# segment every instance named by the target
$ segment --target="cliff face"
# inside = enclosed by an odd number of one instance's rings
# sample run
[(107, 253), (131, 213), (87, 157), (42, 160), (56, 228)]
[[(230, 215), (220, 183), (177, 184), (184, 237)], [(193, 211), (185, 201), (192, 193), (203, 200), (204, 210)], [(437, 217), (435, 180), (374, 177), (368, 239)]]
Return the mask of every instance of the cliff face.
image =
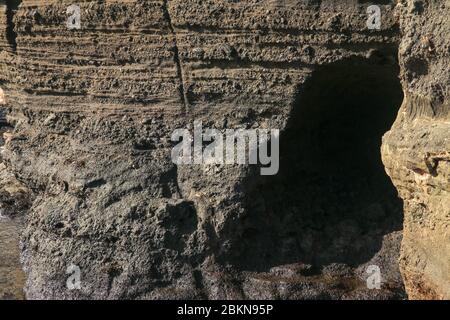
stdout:
[[(400, 64), (405, 101), (393, 128), (384, 138), (383, 159), (388, 172), (404, 201), (405, 213), (401, 268), (410, 297), (448, 297), (449, 243), (448, 90), (448, 18), (439, 12), (449, 10), (448, 2), (402, 1), (398, 6), (382, 5), (382, 30), (367, 30), (367, 3), (324, 1), (125, 1), (80, 1), (82, 30), (67, 30), (65, 12), (71, 1), (24, 1), (13, 17), (14, 33), (3, 32), (0, 66), (1, 82), (14, 131), (7, 137), (3, 158), (9, 170), (28, 186), (36, 198), (27, 215), (22, 254), (27, 277), (27, 298), (390, 298), (403, 296), (397, 264), (401, 217), (398, 201), (384, 178), (362, 180), (367, 168), (362, 165), (375, 156), (362, 154), (366, 144), (379, 151), (378, 139), (391, 125), (402, 97), (397, 78), (396, 50), (400, 42)], [(285, 132), (285, 151), (298, 144), (303, 150), (284, 153), (289, 167), (275, 180), (261, 178), (248, 166), (175, 166), (171, 160), (171, 134), (175, 128), (191, 128), (194, 119), (203, 121), (204, 128), (279, 128)], [(365, 266), (380, 263), (387, 286), (372, 292), (365, 287)], [(67, 267), (74, 263), (82, 270), (82, 290), (66, 290)], [(341, 165), (322, 175), (325, 165), (307, 159), (337, 159)], [(330, 145), (317, 150), (307, 141), (306, 134)], [(339, 130), (362, 119), (361, 133)], [(303, 104), (314, 110), (322, 95), (325, 102), (317, 105), (318, 114), (303, 111)], [(350, 110), (330, 111), (332, 105), (351, 105)], [(333, 141), (334, 133), (322, 127), (334, 128), (342, 139)], [(377, 171), (381, 164), (375, 161), (369, 168)], [(403, 39), (397, 28), (400, 19)], [(339, 89), (344, 84), (355, 90)]]
[(400, 20), (403, 31), (403, 39), (400, 45), (400, 58), (402, 70), (402, 82), (405, 94), (405, 98), (398, 117), (392, 129), (385, 135), (382, 153), (386, 168), (404, 201), (404, 236), (402, 245), (400, 265), (410, 299), (450, 299), (450, 293), (450, 175), (450, 116), (449, 112), (450, 58), (450, 43), (449, 34), (450, 24), (447, 14), (450, 7), (450, 1), (408, 1), (399, 5)]

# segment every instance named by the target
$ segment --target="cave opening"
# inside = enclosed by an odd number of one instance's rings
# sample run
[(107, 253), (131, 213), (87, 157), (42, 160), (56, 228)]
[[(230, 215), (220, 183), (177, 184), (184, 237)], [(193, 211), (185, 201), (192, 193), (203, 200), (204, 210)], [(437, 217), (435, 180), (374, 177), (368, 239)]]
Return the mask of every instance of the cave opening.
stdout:
[[(239, 231), (238, 252), (230, 262), (242, 270), (266, 271), (275, 266), (293, 263), (306, 263), (320, 268), (332, 264), (344, 264), (354, 268), (367, 262), (376, 255), (390, 255), (381, 259), (397, 262), (403, 217), (403, 204), (382, 163), (380, 150), (383, 136), (393, 124), (403, 99), (403, 93), (398, 77), (399, 69), (395, 53), (375, 55), (371, 58), (351, 58), (324, 66), (313, 72), (310, 78), (299, 87), (287, 125), (280, 138), (280, 169), (278, 175), (271, 177), (252, 176), (246, 183), (245, 207), (247, 212)], [(385, 236), (396, 233), (400, 237), (391, 237), (399, 243), (386, 245), (392, 249), (380, 253)]]

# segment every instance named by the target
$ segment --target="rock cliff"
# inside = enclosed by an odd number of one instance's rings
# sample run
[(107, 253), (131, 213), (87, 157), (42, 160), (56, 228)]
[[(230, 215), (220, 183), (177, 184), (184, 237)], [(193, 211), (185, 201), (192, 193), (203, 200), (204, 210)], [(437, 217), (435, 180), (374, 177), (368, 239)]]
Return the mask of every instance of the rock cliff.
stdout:
[(443, 12), (449, 12), (450, 1), (409, 1), (399, 4), (399, 13), (403, 36), (399, 51), (402, 70), (402, 80), (405, 96), (398, 118), (389, 133), (384, 137), (383, 158), (387, 170), (404, 201), (404, 234), (400, 262), (403, 277), (410, 299), (450, 299), (450, 211), (449, 177), (450, 159), (450, 113), (449, 96), (450, 74), (450, 40), (449, 36), (450, 24), (449, 20)]
[[(76, 298), (141, 299), (174, 298), (391, 299), (405, 297), (398, 261), (409, 298), (449, 298), (450, 237), (449, 232), (449, 23), (450, 1), (377, 1), (382, 13), (381, 30), (367, 30), (367, 1), (286, 0), (221, 1), (217, 0), (81, 1), (81, 30), (69, 30), (66, 25), (68, 1), (23, 1), (19, 5), (6, 1), (0, 8), (0, 81), (12, 131), (8, 133), (2, 157), (9, 171), (30, 190), (33, 198), (22, 240), (22, 257), (27, 278), (26, 298)], [(171, 133), (178, 128), (192, 128), (193, 120), (202, 120), (204, 128), (281, 128), (280, 175), (262, 178), (253, 166), (231, 165), (176, 166), (171, 160)], [(368, 290), (366, 283), (368, 265), (379, 265), (384, 279), (381, 290)], [(67, 266), (78, 265), (82, 273), (81, 290), (67, 290)], [(382, 135), (390, 129), (383, 139), (383, 163), (404, 203), (385, 174), (380, 153)]]

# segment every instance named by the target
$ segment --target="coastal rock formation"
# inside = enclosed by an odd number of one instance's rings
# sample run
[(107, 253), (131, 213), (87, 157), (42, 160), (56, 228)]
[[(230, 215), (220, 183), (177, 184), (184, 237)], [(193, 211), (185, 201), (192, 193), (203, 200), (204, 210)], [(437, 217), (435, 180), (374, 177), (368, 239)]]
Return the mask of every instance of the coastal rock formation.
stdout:
[(399, 51), (402, 70), (402, 82), (405, 94), (405, 98), (398, 117), (392, 129), (385, 136), (382, 150), (384, 162), (387, 170), (404, 201), (405, 208), (404, 234), (401, 253), (400, 265), (406, 288), (411, 299), (450, 299), (450, 103), (450, 37), (450, 20), (446, 14), (450, 9), (450, 1), (404, 1), (398, 7), (403, 36)]
[[(402, 275), (410, 298), (448, 298), (449, 254), (448, 70), (448, 16), (437, 13), (449, 11), (449, 1), (382, 1), (282, 0), (221, 1), (217, 0), (80, 1), (81, 29), (67, 29), (67, 7), (74, 2), (23, 0), (16, 10), (7, 2), (0, 7), (1, 21), (0, 86), (4, 92), (9, 124), (15, 127), (7, 138), (2, 156), (9, 171), (34, 194), (22, 240), (22, 257), (27, 278), (26, 298), (133, 299), (181, 298), (390, 299), (406, 297), (397, 262), (401, 251)], [(193, 120), (201, 120), (204, 128), (230, 129), (277, 128), (281, 130), (280, 173), (273, 177), (260, 176), (256, 166), (230, 165), (208, 165), (176, 166), (171, 159), (173, 129), (192, 128)], [(367, 6), (377, 2), (381, 9), (382, 21), (380, 30), (367, 30)], [(370, 290), (366, 285), (368, 266), (379, 266), (383, 280), (380, 290)], [(69, 265), (81, 269), (81, 290), (69, 290), (66, 285)], [(384, 164), (404, 203), (385, 174), (380, 155), (381, 136), (391, 128), (382, 147)], [(404, 241), (400, 250), (404, 222)], [(394, 123), (404, 95), (405, 99)]]

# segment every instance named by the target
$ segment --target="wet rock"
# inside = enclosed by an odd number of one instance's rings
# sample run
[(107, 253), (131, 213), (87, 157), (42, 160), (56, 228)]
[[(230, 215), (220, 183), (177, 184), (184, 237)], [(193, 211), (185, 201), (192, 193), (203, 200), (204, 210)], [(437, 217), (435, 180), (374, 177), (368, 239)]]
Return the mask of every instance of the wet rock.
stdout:
[(10, 216), (10, 217), (24, 214), (30, 207), (32, 203), (33, 195), (31, 191), (23, 184), (16, 179), (11, 173), (7, 171), (4, 163), (0, 163), (0, 216)]

